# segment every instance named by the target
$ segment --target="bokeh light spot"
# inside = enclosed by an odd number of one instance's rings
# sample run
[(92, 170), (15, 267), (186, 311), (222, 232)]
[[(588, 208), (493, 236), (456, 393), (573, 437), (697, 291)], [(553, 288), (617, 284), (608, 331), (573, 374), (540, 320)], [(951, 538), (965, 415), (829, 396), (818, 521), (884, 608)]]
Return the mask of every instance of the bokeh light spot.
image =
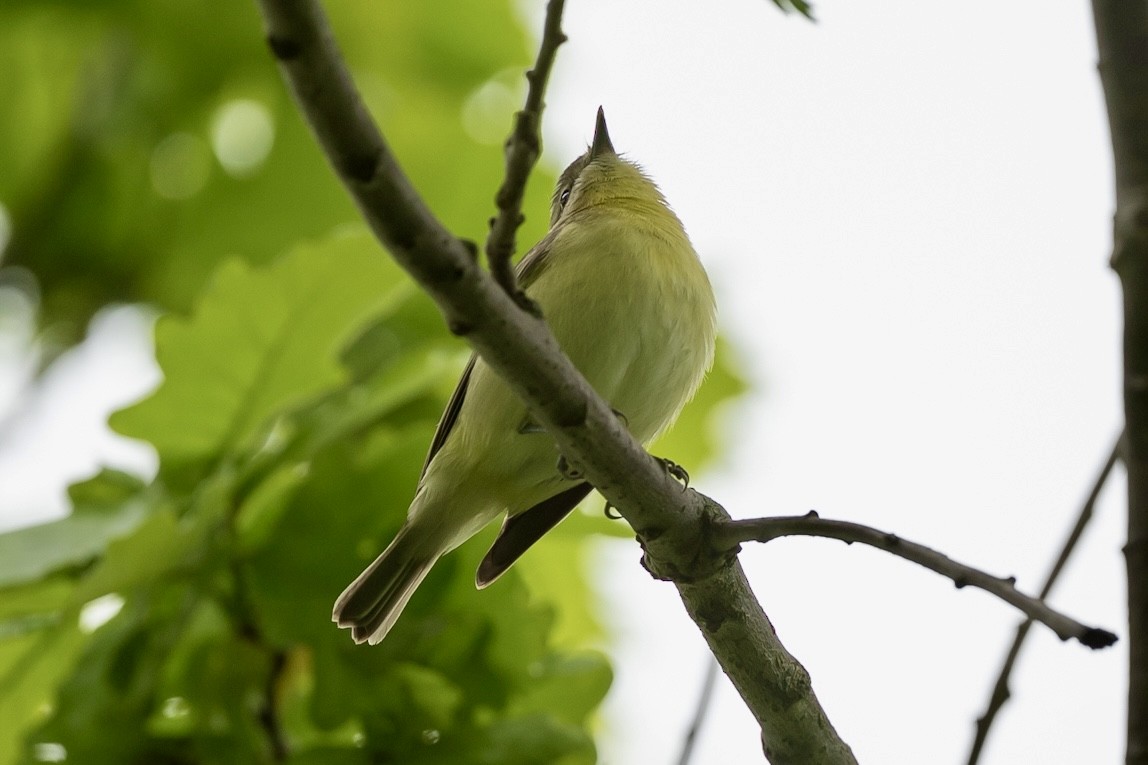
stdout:
[(210, 169), (209, 153), (205, 142), (197, 136), (183, 131), (169, 136), (159, 143), (151, 154), (150, 173), (153, 188), (158, 195), (167, 199), (180, 200), (190, 198), (202, 190), (207, 181)]
[(171, 697), (165, 700), (161, 708), (161, 713), (163, 717), (171, 719), (186, 718), (190, 713), (190, 706), (184, 697)]
[(486, 145), (496, 145), (502, 143), (507, 137), (512, 126), (512, 115), (520, 108), (518, 96), (511, 87), (498, 80), (490, 80), (477, 88), (464, 102), (461, 114), (464, 129), (469, 136), (478, 143)]
[(224, 104), (216, 111), (211, 128), (211, 142), (214, 153), (226, 172), (235, 177), (245, 177), (254, 174), (266, 160), (273, 146), (275, 129), (271, 114), (263, 104), (249, 99), (235, 99)]
[(82, 632), (90, 634), (116, 616), (125, 604), (123, 598), (115, 593), (111, 593), (88, 602), (82, 608), (79, 615), (79, 624)]
[(64, 762), (67, 758), (67, 752), (64, 746), (58, 743), (49, 742), (35, 744), (33, 748), (33, 756), (36, 761), (43, 762)]

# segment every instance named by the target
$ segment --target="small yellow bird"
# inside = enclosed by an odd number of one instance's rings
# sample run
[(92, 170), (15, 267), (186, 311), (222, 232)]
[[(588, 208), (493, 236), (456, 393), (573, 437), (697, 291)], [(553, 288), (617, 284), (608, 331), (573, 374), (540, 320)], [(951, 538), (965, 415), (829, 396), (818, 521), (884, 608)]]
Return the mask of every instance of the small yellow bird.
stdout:
[[(517, 270), (519, 284), (541, 310), (564, 353), (624, 421), (635, 439), (645, 445), (671, 424), (695, 392), (713, 360), (716, 331), (716, 307), (709, 280), (681, 224), (657, 187), (637, 165), (618, 155), (612, 145), (601, 108), (590, 148), (561, 174), (552, 201), (549, 233), (524, 257)], [(525, 404), (478, 356), (472, 356), (437, 428), (407, 519), (388, 548), (336, 599), (332, 619), (341, 627), (350, 627), (355, 643), (382, 641), (434, 563), (505, 512), (503, 528), (477, 570), (476, 585), (482, 589), (499, 577), (536, 541), (565, 517), (593, 488), (559, 466), (558, 450), (549, 435), (532, 420)]]

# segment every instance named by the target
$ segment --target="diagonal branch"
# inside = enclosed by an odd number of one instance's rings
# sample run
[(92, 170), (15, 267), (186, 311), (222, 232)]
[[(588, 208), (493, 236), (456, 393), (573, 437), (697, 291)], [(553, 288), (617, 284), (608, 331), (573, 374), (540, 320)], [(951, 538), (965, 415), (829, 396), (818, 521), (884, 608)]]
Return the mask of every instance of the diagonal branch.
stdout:
[[(989, 732), (997, 714), (1010, 697), (1009, 682), (1012, 670), (1033, 622), (1030, 617), (1019, 625), (995, 684), (985, 713), (977, 720), (975, 737), (968, 760), (968, 765), (977, 765)], [(1123, 433), (1120, 433), (1105, 464), (1100, 471), (1071, 531), (1041, 590), (1039, 597), (1042, 601), (1049, 596), (1058, 578), (1092, 517), (1095, 504), (1119, 457)]]
[(710, 706), (717, 677), (718, 665), (711, 655), (707, 660), (706, 671), (693, 717), (686, 734), (678, 760), (678, 765), (688, 765), (695, 750), (696, 744)]
[(519, 297), (511, 261), (515, 251), (516, 231), (525, 219), (521, 211), (527, 180), (541, 153), (541, 118), (544, 105), (544, 94), (559, 46), (568, 39), (560, 27), (565, 0), (549, 0), (543, 33), (535, 66), (525, 74), (529, 84), (524, 109), (516, 113), (514, 128), (505, 145), (506, 161), (505, 178), (496, 195), (497, 214), (492, 220), (485, 248), (492, 276), (511, 296)]
[(360, 100), (318, 4), (304, 0), (259, 0), (271, 49), (326, 154), (377, 236), (440, 307), (452, 332), (464, 336), (486, 362), (527, 403), (533, 418), (550, 432), (562, 454), (576, 461), (592, 484), (626, 517), (644, 545), (647, 566), (658, 576), (674, 580), (687, 611), (761, 726), (766, 755), (775, 765), (855, 763), (855, 757), (838, 736), (813, 693), (807, 672), (785, 649), (752, 592), (734, 553), (704, 545), (709, 528), (729, 517), (725, 510), (696, 492), (684, 490), (634, 439), (559, 349), (543, 320), (519, 309), (511, 297), (477, 265), (473, 249), (446, 231), (413, 189)]
[(785, 536), (812, 536), (836, 539), (848, 543), (859, 542), (891, 553), (952, 579), (958, 588), (970, 586), (985, 590), (1017, 608), (1030, 618), (1046, 625), (1063, 640), (1073, 638), (1092, 649), (1110, 646), (1117, 640), (1116, 635), (1106, 630), (1086, 626), (1052, 609), (1041, 600), (1025, 595), (1015, 588), (1015, 578), (1000, 578), (953, 560), (939, 552), (889, 533), (856, 523), (823, 519), (812, 511), (804, 516), (775, 517), (730, 521), (719, 524), (713, 533), (716, 545), (732, 547), (747, 541), (767, 542)]

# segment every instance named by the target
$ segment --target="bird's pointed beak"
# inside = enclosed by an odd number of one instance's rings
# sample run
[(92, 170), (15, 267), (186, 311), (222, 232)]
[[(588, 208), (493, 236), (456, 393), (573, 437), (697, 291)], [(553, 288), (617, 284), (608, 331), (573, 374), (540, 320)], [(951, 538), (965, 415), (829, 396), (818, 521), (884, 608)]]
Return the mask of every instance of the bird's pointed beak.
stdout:
[(590, 159), (606, 154), (617, 155), (612, 143), (609, 135), (603, 108), (599, 107), (597, 114), (596, 126), (590, 150)]

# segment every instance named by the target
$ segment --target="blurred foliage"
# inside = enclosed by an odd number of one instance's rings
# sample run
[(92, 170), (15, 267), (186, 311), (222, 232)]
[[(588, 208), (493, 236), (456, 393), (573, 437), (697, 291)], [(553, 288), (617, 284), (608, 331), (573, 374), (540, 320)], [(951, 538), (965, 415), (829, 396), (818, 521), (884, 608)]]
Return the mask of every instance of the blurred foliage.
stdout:
[[(466, 358), (466, 349), (444, 331), (439, 314), (365, 231), (288, 98), (262, 41), (260, 20), (247, 2), (208, 8), (191, 0), (9, 1), (0, 7), (0, 62), (0, 93), (12, 118), (0, 121), (0, 196), (14, 231), (4, 262), (32, 270), (42, 289), (42, 320), (59, 337), (75, 339), (93, 312), (112, 301), (143, 301), (166, 311), (156, 327), (156, 352), (165, 380), (151, 397), (112, 416), (113, 427), (158, 449), (161, 472), (151, 484), (109, 469), (70, 489), (73, 512), (64, 520), (0, 535), (0, 765), (32, 762), (149, 763), (592, 763), (593, 715), (612, 681), (609, 662), (589, 647), (601, 638), (582, 565), (584, 542), (591, 534), (631, 535), (625, 524), (604, 519), (599, 499), (558, 528), (494, 587), (476, 594), (472, 575), (494, 529), (439, 562), (383, 645), (356, 646), (329, 622), (333, 598), (385, 545), (404, 516), (438, 415)], [(369, 104), (418, 187), (457, 234), (481, 241), (502, 170), (501, 142), (473, 139), (509, 126), (513, 104), (474, 103), (489, 82), (517, 83), (531, 56), (509, 3), (350, 1), (329, 4), (335, 31)], [(656, 449), (695, 470), (713, 455), (712, 414), (743, 387), (722, 350), (717, 368), (679, 425)], [(552, 173), (542, 169), (529, 184), (523, 243), (541, 236)], [(495, 113), (498, 127), (473, 123)]]
[[(7, 0), (0, 9), (0, 93), (6, 117), (0, 121), (0, 197), (12, 221), (12, 236), (3, 261), (32, 268), (41, 283), (45, 321), (75, 340), (93, 312), (106, 303), (145, 301), (185, 312), (218, 262), (237, 255), (252, 264), (266, 263), (297, 240), (316, 237), (355, 217), (354, 207), (328, 167), (286, 91), (266, 47), (255, 3), (224, 3), (209, 10), (194, 0), (111, 0), (104, 2)], [(484, 84), (510, 68), (525, 70), (532, 57), (509, 3), (443, 2), (428, 8), (402, 0), (345, 0), (330, 6), (332, 24), (365, 98), (419, 189), (434, 201), (437, 214), (459, 235), (482, 241), (493, 194), (502, 172), (500, 143), (476, 144), (458, 118), (463, 104)], [(269, 125), (271, 149), (255, 167), (221, 164), (220, 153), (259, 155)], [(544, 210), (550, 178), (537, 177), (529, 190), (530, 209)], [(529, 218), (522, 241), (534, 241), (544, 232), (544, 213)], [(510, 110), (497, 114), (498, 127), (510, 128)]]

